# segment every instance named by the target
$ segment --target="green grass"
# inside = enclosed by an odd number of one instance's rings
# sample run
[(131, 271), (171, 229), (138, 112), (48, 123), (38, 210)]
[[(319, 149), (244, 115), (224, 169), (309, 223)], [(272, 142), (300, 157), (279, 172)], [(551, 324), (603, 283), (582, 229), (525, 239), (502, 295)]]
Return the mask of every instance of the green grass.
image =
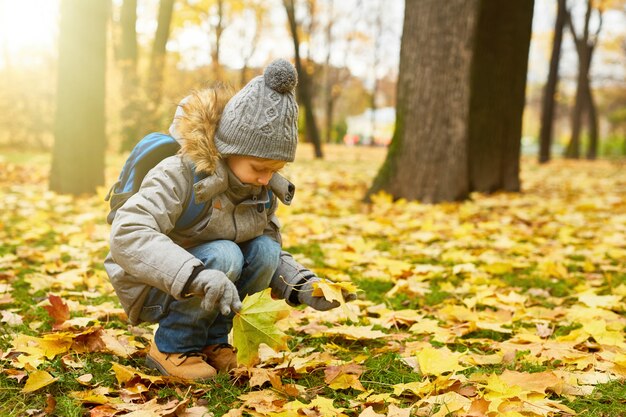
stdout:
[(398, 354), (392, 352), (388, 352), (379, 355), (375, 355), (366, 360), (364, 364), (367, 370), (361, 378), (362, 383), (365, 388), (374, 390), (379, 393), (384, 392), (393, 392), (392, 385), (397, 384), (421, 381), (425, 378), (414, 371), (407, 365), (403, 362)]
[(287, 251), (292, 254), (303, 254), (314, 262), (314, 267), (325, 267), (326, 265), (324, 260), (325, 258), (323, 251), (318, 243), (312, 243), (311, 244), (294, 246), (289, 247), (283, 250)]
[(366, 295), (367, 299), (371, 301), (376, 304), (384, 303), (390, 301), (385, 295), (388, 291), (392, 289), (394, 285), (393, 282), (376, 279), (366, 278), (356, 278), (352, 280), (356, 286)]
[(552, 278), (548, 278), (542, 277), (529, 271), (523, 271), (518, 273), (510, 273), (504, 274), (499, 277), (503, 282), (512, 287), (517, 287), (524, 290), (535, 289), (543, 289), (548, 290), (551, 296), (561, 298), (571, 296), (575, 285), (571, 279), (567, 280)]
[(578, 412), (580, 416), (591, 417), (622, 417), (626, 415), (626, 381), (614, 381), (609, 383), (597, 385), (590, 396), (578, 397), (572, 401), (564, 401), (565, 404)]

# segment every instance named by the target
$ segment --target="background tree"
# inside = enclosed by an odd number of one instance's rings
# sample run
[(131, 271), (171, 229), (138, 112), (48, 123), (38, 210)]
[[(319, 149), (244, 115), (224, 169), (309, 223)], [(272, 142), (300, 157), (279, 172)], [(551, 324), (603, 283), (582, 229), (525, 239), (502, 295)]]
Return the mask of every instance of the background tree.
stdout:
[(163, 92), (163, 86), (166, 56), (166, 47), (169, 37), (175, 0), (160, 0), (159, 6), (158, 21), (157, 29), (153, 43), (148, 70), (148, 74), (146, 88), (146, 94), (149, 100), (149, 105), (148, 114), (153, 116), (151, 129), (157, 129), (160, 124), (158, 121), (161, 119), (160, 110)]
[(105, 138), (105, 75), (106, 53), (106, 28), (110, 3), (107, 1), (61, 0), (61, 22), (59, 40), (59, 60), (57, 90), (57, 106), (55, 124), (55, 137), (50, 182), (50, 189), (57, 192), (74, 194), (95, 193), (97, 187), (104, 184)]
[(371, 16), (373, 16), (372, 26), (374, 30), (372, 41), (372, 65), (371, 69), (372, 75), (372, 89), (370, 105), (371, 113), (371, 117), (370, 121), (371, 125), (371, 138), (369, 138), (371, 145), (375, 145), (375, 138), (374, 140), (376, 121), (377, 99), (379, 87), (378, 68), (380, 63), (382, 50), (384, 41), (382, 37), (383, 31), (384, 5), (383, 1), (377, 0), (374, 5), (375, 9)]
[[(324, 40), (326, 51), (324, 62), (324, 79), (321, 88), (324, 92), (323, 97), (324, 127), (324, 143), (336, 142), (340, 138), (334, 137), (335, 129), (335, 111), (338, 100), (348, 89), (347, 83), (353, 77), (347, 66), (348, 58), (352, 52), (353, 46), (358, 36), (365, 37), (355, 30), (356, 20), (361, 18), (358, 11), (362, 10), (362, 0), (357, 1), (354, 11), (336, 8), (334, 0), (326, 0), (326, 25), (324, 29)], [(331, 58), (339, 64), (333, 65)]]
[(576, 93), (574, 105), (572, 112), (571, 131), (571, 139), (565, 151), (565, 157), (576, 159), (580, 157), (582, 122), (583, 112), (587, 112), (589, 124), (589, 145), (587, 155), (588, 159), (596, 159), (598, 143), (598, 126), (597, 113), (591, 88), (590, 75), (589, 76), (594, 51), (597, 44), (602, 25), (602, 8), (595, 9), (598, 15), (598, 23), (595, 33), (591, 35), (590, 26), (591, 15), (594, 9), (592, 0), (588, 0), (584, 20), (582, 34), (578, 34), (573, 21), (571, 11), (566, 12), (566, 22), (575, 43), (578, 57), (578, 69)]
[(287, 14), (289, 29), (293, 40), (295, 60), (295, 65), (298, 76), (298, 80), (297, 93), (299, 101), (302, 105), (304, 111), (305, 133), (307, 141), (313, 144), (316, 158), (322, 158), (323, 154), (321, 144), (320, 137), (313, 106), (313, 95), (311, 89), (311, 79), (303, 64), (303, 61), (300, 54), (300, 42), (299, 25), (296, 19), (295, 0), (282, 0)]
[(117, 63), (121, 73), (122, 80), (121, 84), (122, 96), (124, 99), (121, 110), (121, 120), (122, 124), (121, 131), (122, 138), (121, 139), (121, 150), (130, 150), (138, 140), (141, 132), (141, 116), (143, 112), (140, 96), (140, 88), (138, 72), (138, 48), (136, 27), (137, 15), (137, 0), (124, 0), (121, 10), (120, 17), (121, 39), (118, 49), (117, 58)]
[(242, 89), (249, 79), (248, 74), (248, 69), (252, 58), (257, 49), (263, 30), (267, 23), (268, 8), (263, 0), (245, 0), (242, 15), (245, 15), (247, 10), (249, 18), (255, 23), (251, 26), (245, 19), (240, 28), (239, 35), (240, 39), (248, 39), (248, 41), (243, 43), (240, 47), (243, 64), (240, 74), (239, 84)]
[(496, 0), (458, 0), (442, 2), (435, 0), (408, 0), (406, 4), (401, 50), (396, 111), (396, 129), (388, 155), (368, 195), (383, 189), (396, 198), (416, 199), (429, 203), (466, 199), (471, 191), (493, 192), (497, 190), (519, 191), (519, 158), (522, 114), (533, 7), (533, 0), (522, 0), (510, 3)]
[(553, 140), (553, 132), (555, 101), (555, 97), (557, 89), (559, 77), (559, 66), (563, 33), (563, 29), (565, 25), (567, 9), (566, 8), (566, 0), (557, 0), (557, 13), (555, 21), (551, 56), (550, 60), (548, 78), (543, 93), (541, 113), (539, 141), (540, 143), (539, 162), (544, 163), (549, 161), (551, 157), (551, 148)]

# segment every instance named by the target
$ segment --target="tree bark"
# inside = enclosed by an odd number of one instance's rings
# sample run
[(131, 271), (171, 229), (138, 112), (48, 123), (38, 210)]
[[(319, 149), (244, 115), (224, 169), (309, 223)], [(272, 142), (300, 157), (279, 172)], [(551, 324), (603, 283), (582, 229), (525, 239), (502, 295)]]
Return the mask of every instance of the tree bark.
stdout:
[(401, 44), (399, 76), (397, 87), (396, 127), (387, 157), (368, 195), (384, 190), (396, 198), (403, 198), (430, 203), (465, 199), (469, 194), (469, 185), (467, 151), (471, 64), (473, 39), (479, 0), (449, 0), (442, 2), (435, 0), (407, 0), (405, 4), (404, 26)]
[(62, 0), (61, 5), (61, 16), (59, 40), (59, 63), (57, 85), (57, 105), (54, 131), (55, 135), (50, 181), (50, 187), (52, 191), (77, 195), (95, 193), (97, 187), (104, 185), (104, 167), (106, 142), (105, 131), (105, 76), (106, 54), (106, 28), (110, 3), (106, 1)]
[(311, 80), (303, 66), (299, 48), (300, 44), (299, 39), (297, 22), (295, 16), (295, 7), (294, 0), (283, 0), (287, 15), (294, 47), (295, 61), (295, 65), (298, 76), (298, 82), (297, 91), (300, 102), (304, 108), (305, 121), (306, 139), (314, 145), (315, 158), (322, 158), (323, 155), (319, 133), (316, 120), (313, 109), (313, 99), (311, 91)]
[[(589, 77), (587, 77), (585, 88), (585, 106), (588, 113), (589, 141), (586, 157), (589, 160), (595, 160), (598, 154), (599, 140), (599, 130), (597, 112)], [(591, 60), (594, 48), (592, 45), (589, 49), (589, 53), (588, 57), (589, 61), (588, 65), (590, 68)]]
[(557, 89), (559, 78), (559, 67), (563, 30), (565, 24), (566, 0), (558, 0), (557, 13), (555, 21), (553, 42), (548, 77), (543, 93), (541, 116), (539, 140), (540, 144), (539, 159), (539, 163), (547, 163), (551, 158), (551, 148), (553, 140), (553, 129), (555, 102), (555, 96)]
[(525, 101), (525, 90), (534, 0), (517, 0), (504, 6), (500, 0), (482, 0), (476, 30), (473, 53), (472, 82), (470, 87), (469, 142), (468, 154), (469, 164), (470, 190), (489, 193), (500, 190), (517, 192), (520, 188), (519, 167), (522, 127), (522, 117)]
[(519, 190), (519, 154), (526, 71), (532, 19), (533, 0), (521, 0), (513, 3), (494, 0), (407, 0), (401, 49), (396, 111), (396, 127), (388, 155), (367, 197), (380, 190), (390, 193), (393, 197), (432, 203), (466, 199), (471, 191)]

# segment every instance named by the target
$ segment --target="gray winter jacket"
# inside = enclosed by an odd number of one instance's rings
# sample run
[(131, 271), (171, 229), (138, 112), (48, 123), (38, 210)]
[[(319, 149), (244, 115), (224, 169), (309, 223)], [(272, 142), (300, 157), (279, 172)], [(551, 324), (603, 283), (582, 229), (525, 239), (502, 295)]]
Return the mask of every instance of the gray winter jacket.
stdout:
[[(278, 199), (285, 204), (290, 204), (295, 187), (279, 174), (275, 174), (267, 187), (248, 186), (251, 195), (241, 201), (233, 198), (232, 191), (234, 185), (241, 191), (243, 184), (231, 184), (233, 177), (215, 149), (212, 139), (223, 107), (230, 96), (222, 90), (201, 90), (187, 98), (177, 115), (175, 127), (169, 131), (181, 142), (181, 152), (162, 161), (146, 175), (139, 191), (128, 199), (118, 211), (112, 224), (110, 243), (110, 252), (105, 261), (105, 268), (131, 323), (138, 323), (143, 303), (151, 287), (155, 287), (179, 299), (183, 298), (182, 291), (195, 268), (203, 264), (185, 249), (209, 241), (224, 239), (239, 243), (266, 234), (280, 242), (279, 222), (275, 215)], [(192, 187), (197, 203), (206, 203), (205, 211), (199, 220), (187, 229), (175, 231), (174, 227), (192, 193)], [(274, 294), (289, 300), (292, 286), (288, 277), (280, 275), (273, 279), (271, 285)], [(194, 184), (192, 167), (208, 176)]]

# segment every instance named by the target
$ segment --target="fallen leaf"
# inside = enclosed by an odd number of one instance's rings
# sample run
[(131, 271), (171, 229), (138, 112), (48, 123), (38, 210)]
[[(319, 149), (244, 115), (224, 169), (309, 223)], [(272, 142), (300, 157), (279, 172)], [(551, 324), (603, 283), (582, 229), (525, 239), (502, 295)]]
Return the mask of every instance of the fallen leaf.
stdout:
[(44, 305), (43, 308), (47, 310), (49, 315), (54, 321), (53, 326), (55, 328), (59, 326), (66, 320), (70, 319), (69, 309), (68, 305), (64, 302), (62, 298), (53, 294), (49, 294), (48, 299), (51, 305)]
[(331, 389), (355, 389), (361, 391), (366, 391), (359, 380), (359, 378), (365, 370), (363, 366), (353, 363), (346, 364), (337, 366), (330, 366), (326, 368), (324, 372), (325, 376), (324, 380)]
[(53, 383), (59, 379), (51, 375), (45, 371), (36, 371), (29, 374), (25, 385), (21, 391), (23, 393), (31, 393)]
[(246, 297), (243, 302), (242, 310), (236, 314), (233, 320), (233, 344), (238, 349), (237, 359), (240, 364), (251, 366), (258, 361), (258, 347), (262, 342), (275, 350), (287, 349), (286, 340), (288, 336), (276, 327), (276, 321), (287, 316), (289, 312), (289, 306), (283, 301), (272, 300), (270, 290), (266, 290)]

